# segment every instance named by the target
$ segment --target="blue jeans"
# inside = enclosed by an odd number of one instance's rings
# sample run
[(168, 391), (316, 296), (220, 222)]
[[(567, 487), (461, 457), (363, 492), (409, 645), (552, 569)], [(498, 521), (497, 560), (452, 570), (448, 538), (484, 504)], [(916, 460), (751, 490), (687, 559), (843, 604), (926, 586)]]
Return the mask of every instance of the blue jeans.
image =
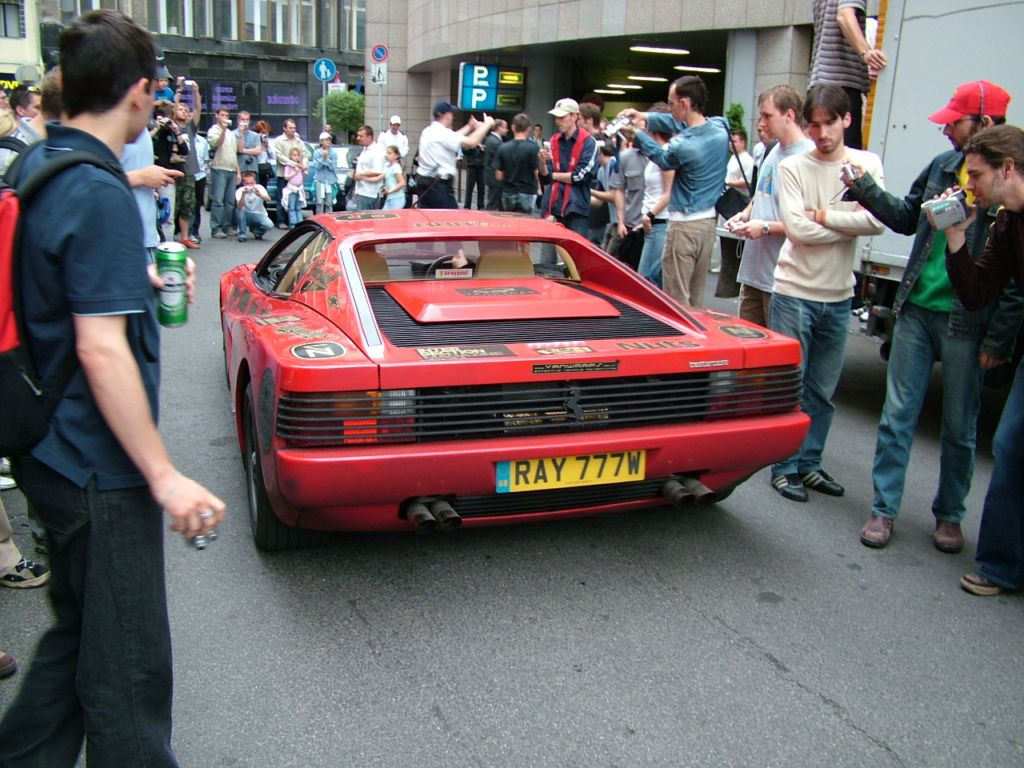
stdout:
[(976, 424), (979, 411), (983, 372), (978, 363), (979, 343), (977, 339), (950, 336), (949, 313), (928, 311), (907, 301), (893, 330), (891, 352), (888, 364), (886, 396), (878, 431), (872, 475), (874, 492), (871, 514), (893, 518), (898, 514), (904, 490), (905, 477), (915, 430), (926, 395), (933, 366), (936, 361), (942, 360), (943, 401), (939, 484), (931, 509), (937, 520), (960, 523), (966, 513), (965, 499), (969, 491), (973, 474), (976, 439)]
[(667, 227), (667, 220), (657, 220), (652, 223), (651, 231), (646, 233), (638, 269), (638, 273), (652, 282), (659, 287), (662, 287), (662, 258)]
[(531, 193), (501, 192), (502, 209), (507, 212), (520, 212), (530, 214), (534, 213), (536, 201), (536, 195)]
[(361, 195), (353, 195), (356, 203), (356, 210), (360, 211), (367, 210), (373, 210), (377, 208), (378, 197), (373, 197)]
[(994, 440), (994, 467), (985, 500), (979, 532), (976, 559), (979, 575), (1005, 588), (1016, 589), (1024, 587), (1024, 360), (1018, 368), (1000, 419)]
[(210, 168), (211, 188), (210, 194), (211, 204), (211, 233), (228, 230), (231, 226), (233, 212), (235, 205), (236, 174), (232, 171), (221, 170)]
[(587, 238), (589, 233), (589, 223), (587, 217), (579, 214), (571, 213), (564, 216), (554, 216), (556, 222), (560, 223), (568, 229), (580, 235), (584, 238)]
[(178, 764), (171, 748), (172, 682), (171, 643), (165, 592), (162, 513), (145, 487), (99, 492), (93, 483), (82, 489), (31, 457), (15, 460), (14, 471), (18, 483), (46, 527), (51, 565), (49, 596), (56, 622), (43, 634), (17, 695), (0, 722), (0, 765), (12, 768), (72, 768), (85, 741), (88, 765), (101, 767), (128, 766), (175, 768)]
[(809, 431), (797, 452), (772, 467), (772, 475), (803, 474), (821, 469), (822, 455), (835, 411), (832, 399), (841, 374), (849, 330), (851, 299), (826, 303), (809, 301), (775, 293), (771, 305), (771, 329), (800, 341), (802, 356), (803, 380), (802, 409), (811, 419)]
[(274, 228), (274, 224), (265, 212), (257, 212), (240, 209), (238, 210), (239, 236), (246, 236), (251, 226), (254, 236), (261, 237), (266, 231)]

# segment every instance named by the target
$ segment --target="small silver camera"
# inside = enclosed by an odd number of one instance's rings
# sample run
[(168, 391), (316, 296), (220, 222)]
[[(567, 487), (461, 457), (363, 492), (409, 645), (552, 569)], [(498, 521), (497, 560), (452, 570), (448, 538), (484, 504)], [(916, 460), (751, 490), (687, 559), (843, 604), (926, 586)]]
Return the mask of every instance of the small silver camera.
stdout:
[(843, 163), (840, 168), (840, 179), (846, 184), (852, 184), (855, 180), (859, 178), (860, 174), (856, 166), (851, 163)]
[(609, 138), (613, 137), (623, 128), (630, 124), (630, 119), (624, 116), (615, 119), (606, 126), (602, 131), (605, 136)]
[(924, 211), (929, 222), (935, 230), (943, 230), (967, 220), (970, 213), (962, 190), (944, 199), (925, 201), (921, 206)]

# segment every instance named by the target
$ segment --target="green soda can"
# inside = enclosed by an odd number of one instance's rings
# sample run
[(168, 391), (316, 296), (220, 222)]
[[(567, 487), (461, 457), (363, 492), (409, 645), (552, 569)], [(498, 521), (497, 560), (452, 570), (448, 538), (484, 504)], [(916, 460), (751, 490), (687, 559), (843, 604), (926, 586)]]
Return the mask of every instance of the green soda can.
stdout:
[(176, 327), (187, 323), (188, 299), (186, 289), (186, 250), (186, 246), (176, 242), (162, 242), (157, 246), (156, 255), (157, 272), (165, 286), (159, 290), (157, 313), (159, 324), (168, 327)]

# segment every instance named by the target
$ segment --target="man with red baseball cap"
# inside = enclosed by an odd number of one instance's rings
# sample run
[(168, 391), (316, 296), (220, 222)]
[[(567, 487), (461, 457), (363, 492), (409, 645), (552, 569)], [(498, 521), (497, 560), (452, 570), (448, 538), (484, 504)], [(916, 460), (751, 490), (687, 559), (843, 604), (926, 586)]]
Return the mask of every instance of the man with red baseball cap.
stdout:
[(932, 114), (929, 119), (934, 122), (945, 126), (966, 118), (972, 118), (980, 121), (986, 116), (1005, 122), (1006, 109), (1012, 97), (1003, 89), (987, 80), (978, 80), (964, 83), (958, 86), (946, 107)]
[[(896, 325), (892, 328), (885, 401), (877, 435), (873, 471), (873, 500), (869, 517), (859, 536), (863, 545), (880, 549), (888, 544), (901, 503), (912, 442), (934, 364), (942, 360), (943, 413), (938, 487), (931, 506), (935, 521), (933, 543), (941, 552), (956, 553), (964, 547), (961, 526), (973, 473), (977, 422), (984, 371), (1002, 364), (1011, 356), (1024, 303), (1013, 293), (981, 309), (967, 310), (956, 297), (945, 269), (946, 232), (935, 230), (921, 211), (922, 204), (951, 187), (966, 187), (963, 147), (972, 136), (995, 124), (1004, 122), (1010, 94), (990, 81), (976, 80), (958, 86), (946, 107), (932, 114), (929, 119), (941, 125), (953, 148), (935, 157), (914, 182), (908, 194), (902, 200), (880, 188), (868, 173), (848, 184), (850, 198), (858, 201), (893, 231), (915, 237), (904, 274), (892, 307)], [(996, 209), (982, 209), (966, 233), (972, 255), (981, 256)]]

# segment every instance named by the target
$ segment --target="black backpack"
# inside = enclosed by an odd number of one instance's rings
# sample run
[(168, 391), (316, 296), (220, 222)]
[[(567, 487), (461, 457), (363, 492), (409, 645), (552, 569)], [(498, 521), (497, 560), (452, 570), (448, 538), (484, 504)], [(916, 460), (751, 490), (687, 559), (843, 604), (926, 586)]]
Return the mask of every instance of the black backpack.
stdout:
[(50, 389), (46, 389), (39, 378), (24, 341), (27, 337), (24, 325), (18, 288), (21, 262), (25, 256), (21, 253), (19, 220), (21, 212), (42, 187), (67, 168), (81, 164), (89, 164), (105, 169), (127, 182), (120, 165), (85, 151), (64, 152), (47, 161), (22, 182), (18, 178), (26, 154), (19, 154), (26, 148), (4, 144), (5, 139), (0, 139), (0, 147), (20, 152), (0, 182), (0, 390), (3, 394), (3, 406), (0, 410), (0, 456), (14, 456), (28, 452), (47, 434), (51, 417), (78, 366), (78, 360), (73, 350), (61, 364)]

